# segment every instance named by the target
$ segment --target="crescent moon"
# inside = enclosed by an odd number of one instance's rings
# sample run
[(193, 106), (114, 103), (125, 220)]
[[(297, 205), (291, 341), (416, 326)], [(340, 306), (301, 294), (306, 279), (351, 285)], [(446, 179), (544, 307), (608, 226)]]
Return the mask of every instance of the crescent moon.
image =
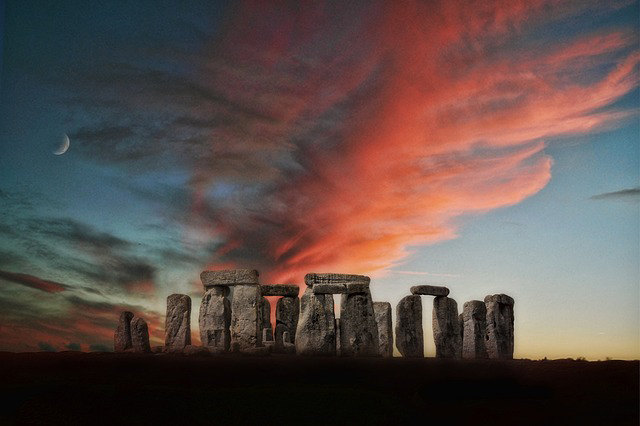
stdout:
[(54, 155), (58, 155), (58, 156), (63, 154), (68, 150), (70, 146), (70, 142), (69, 138), (65, 133), (62, 141), (59, 147), (54, 151), (53, 152)]

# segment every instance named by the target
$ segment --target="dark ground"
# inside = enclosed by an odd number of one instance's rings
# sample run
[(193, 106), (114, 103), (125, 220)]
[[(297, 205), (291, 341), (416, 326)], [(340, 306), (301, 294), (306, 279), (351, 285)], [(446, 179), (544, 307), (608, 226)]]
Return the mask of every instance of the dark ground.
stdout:
[(178, 355), (148, 355), (66, 352), (62, 353), (0, 353), (0, 424), (84, 425), (91, 424), (144, 424), (165, 425), (225, 424), (376, 425), (433, 424), (474, 424), (547, 425), (560, 424), (639, 425), (639, 361), (588, 362), (567, 360), (547, 361), (450, 361), (430, 359), (372, 359), (265, 357), (185, 357)]

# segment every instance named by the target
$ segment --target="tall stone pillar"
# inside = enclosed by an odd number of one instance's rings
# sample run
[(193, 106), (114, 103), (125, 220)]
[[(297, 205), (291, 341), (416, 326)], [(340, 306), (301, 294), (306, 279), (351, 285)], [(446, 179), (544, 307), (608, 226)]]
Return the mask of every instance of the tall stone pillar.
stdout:
[(231, 303), (231, 348), (233, 352), (246, 352), (250, 353), (254, 352), (257, 347), (261, 346), (262, 333), (261, 326), (261, 315), (260, 308), (262, 296), (259, 285), (235, 285), (234, 290), (233, 299)]
[(200, 336), (203, 346), (214, 352), (227, 352), (230, 348), (230, 344), (231, 304), (227, 297), (229, 293), (229, 288), (225, 286), (211, 286), (204, 294), (201, 304), (199, 314), (199, 320)]
[(503, 294), (485, 296), (484, 302), (486, 307), (486, 347), (489, 358), (494, 359), (513, 359), (514, 345), (514, 302), (513, 298)]
[(120, 315), (117, 328), (114, 334), (114, 352), (124, 352), (127, 350), (132, 348), (132, 341), (130, 324), (133, 317), (134, 317), (133, 313), (128, 311), (123, 311)]
[(379, 340), (379, 347), (378, 351), (381, 357), (393, 357), (393, 342), (392, 319), (392, 309), (390, 303), (386, 302), (374, 302), (373, 305), (375, 318), (377, 325)]
[(364, 356), (373, 357), (379, 355), (379, 338), (378, 331), (371, 294), (368, 288), (365, 292), (358, 292), (342, 294), (341, 304), (340, 327), (340, 344), (341, 356)]
[(464, 359), (478, 359), (487, 358), (487, 353), (485, 344), (486, 336), (486, 308), (484, 302), (476, 300), (465, 302), (463, 306), (463, 350), (462, 355)]
[(332, 294), (314, 294), (311, 286), (307, 288), (300, 301), (300, 314), (296, 331), (295, 342), (296, 354), (302, 355), (332, 356), (336, 354), (336, 334), (335, 325), (334, 302)]
[(189, 296), (181, 294), (173, 294), (167, 297), (167, 310), (165, 322), (165, 346), (167, 351), (182, 351), (186, 346), (191, 344), (190, 316), (191, 312), (191, 300)]
[(401, 354), (405, 357), (424, 357), (424, 341), (422, 323), (422, 305), (420, 296), (416, 295), (410, 295), (401, 299), (397, 306), (396, 313), (396, 345)]
[(151, 351), (149, 340), (149, 336), (147, 323), (144, 319), (139, 317), (135, 317), (131, 322), (132, 347), (133, 351), (137, 353), (150, 353)]
[(436, 358), (447, 358), (460, 359), (462, 351), (462, 342), (460, 336), (460, 328), (458, 315), (457, 304), (455, 300), (444, 296), (434, 297), (432, 322), (434, 337), (434, 341), (436, 348)]
[(268, 341), (273, 343), (274, 337), (273, 328), (271, 322), (271, 307), (269, 301), (265, 297), (261, 297), (260, 302), (260, 328), (262, 331), (262, 338), (263, 342)]
[(300, 299), (297, 297), (283, 297), (278, 300), (276, 307), (276, 319), (275, 342), (276, 351), (284, 350), (284, 333), (288, 331), (290, 342), (288, 343), (295, 343), (296, 337), (296, 329), (298, 324), (300, 309)]

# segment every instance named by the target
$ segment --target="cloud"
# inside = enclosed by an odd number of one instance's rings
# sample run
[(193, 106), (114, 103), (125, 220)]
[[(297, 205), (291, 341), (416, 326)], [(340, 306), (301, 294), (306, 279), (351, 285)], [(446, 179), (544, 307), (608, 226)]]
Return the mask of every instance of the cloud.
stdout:
[(47, 342), (41, 342), (43, 341), (39, 342), (38, 343), (38, 347), (40, 351), (51, 352), (56, 352), (56, 351), (55, 347), (51, 344)]
[(62, 292), (68, 289), (70, 286), (60, 283), (42, 279), (32, 275), (26, 274), (16, 273), (0, 270), (0, 279), (50, 293)]
[(81, 345), (77, 343), (70, 342), (69, 344), (65, 345), (65, 348), (72, 351), (80, 351), (81, 349)]
[(617, 191), (604, 193), (595, 195), (590, 197), (591, 200), (602, 200), (619, 201), (636, 202), (640, 202), (640, 187), (634, 187), (636, 188), (631, 188)]

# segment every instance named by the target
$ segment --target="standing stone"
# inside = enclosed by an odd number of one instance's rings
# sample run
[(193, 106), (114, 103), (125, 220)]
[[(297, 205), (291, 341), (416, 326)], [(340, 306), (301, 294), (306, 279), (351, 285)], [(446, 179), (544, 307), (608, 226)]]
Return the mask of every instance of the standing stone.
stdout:
[(422, 305), (420, 296), (416, 295), (410, 295), (401, 299), (397, 306), (396, 313), (396, 345), (400, 353), (405, 357), (424, 357), (424, 343), (422, 323)]
[(434, 298), (432, 317), (432, 322), (434, 337), (434, 341), (436, 348), (436, 358), (447, 358), (460, 359), (462, 351), (462, 341), (460, 337), (460, 328), (458, 316), (457, 304), (455, 300), (444, 296)]
[(485, 339), (488, 356), (492, 359), (513, 359), (514, 345), (514, 314), (513, 310), (514, 304), (514, 300), (509, 296), (501, 294), (486, 296), (484, 300), (486, 308), (486, 335)]
[(271, 323), (271, 307), (269, 301), (265, 297), (261, 297), (260, 302), (260, 317), (261, 321), (260, 326), (263, 331), (262, 340), (263, 344), (265, 341), (273, 342), (273, 329)]
[(298, 322), (300, 310), (300, 299), (297, 297), (282, 297), (277, 301), (276, 310), (276, 315), (275, 345), (277, 351), (281, 351), (284, 347), (284, 332), (288, 333), (290, 339), (289, 343), (295, 343), (296, 335), (296, 330)]
[(225, 297), (228, 293), (228, 287), (213, 286), (209, 288), (205, 293), (201, 302), (199, 314), (199, 325), (201, 342), (204, 347), (214, 352), (228, 352), (230, 347), (231, 302)]
[(369, 290), (363, 293), (347, 294), (343, 294), (341, 300), (340, 329), (340, 344), (341, 356), (379, 356), (379, 338), (377, 325), (374, 313), (372, 298)]
[(135, 317), (131, 322), (131, 328), (132, 344), (133, 352), (142, 353), (150, 353), (151, 349), (149, 341), (149, 335), (147, 323), (144, 319), (139, 317)]
[(250, 353), (254, 352), (257, 347), (261, 346), (262, 329), (261, 328), (261, 314), (260, 309), (262, 296), (259, 285), (238, 285), (234, 287), (234, 293), (231, 305), (231, 350), (234, 352), (245, 352)]
[(393, 357), (393, 341), (392, 318), (392, 311), (391, 304), (387, 302), (374, 302), (373, 305), (374, 313), (378, 331), (379, 341), (379, 347), (378, 352), (383, 357)]
[(191, 344), (190, 316), (191, 314), (191, 300), (189, 296), (181, 294), (173, 294), (167, 297), (167, 310), (165, 322), (165, 346), (167, 351), (182, 351), (186, 346)]
[(133, 313), (128, 311), (123, 311), (120, 315), (117, 328), (114, 334), (114, 352), (123, 352), (131, 348), (132, 348), (132, 344), (131, 331), (130, 324), (133, 317)]
[(337, 357), (342, 355), (341, 344), (340, 320), (339, 318), (338, 318), (335, 319), (336, 340), (336, 353)]
[(300, 355), (334, 356), (336, 352), (336, 339), (334, 305), (333, 295), (327, 294), (314, 294), (311, 288), (307, 288), (300, 302), (300, 315), (296, 330), (295, 343), (296, 353)]
[(462, 357), (466, 359), (470, 359), (487, 358), (487, 353), (485, 344), (486, 334), (486, 308), (484, 302), (476, 300), (464, 303), (462, 316), (463, 318), (463, 348)]

